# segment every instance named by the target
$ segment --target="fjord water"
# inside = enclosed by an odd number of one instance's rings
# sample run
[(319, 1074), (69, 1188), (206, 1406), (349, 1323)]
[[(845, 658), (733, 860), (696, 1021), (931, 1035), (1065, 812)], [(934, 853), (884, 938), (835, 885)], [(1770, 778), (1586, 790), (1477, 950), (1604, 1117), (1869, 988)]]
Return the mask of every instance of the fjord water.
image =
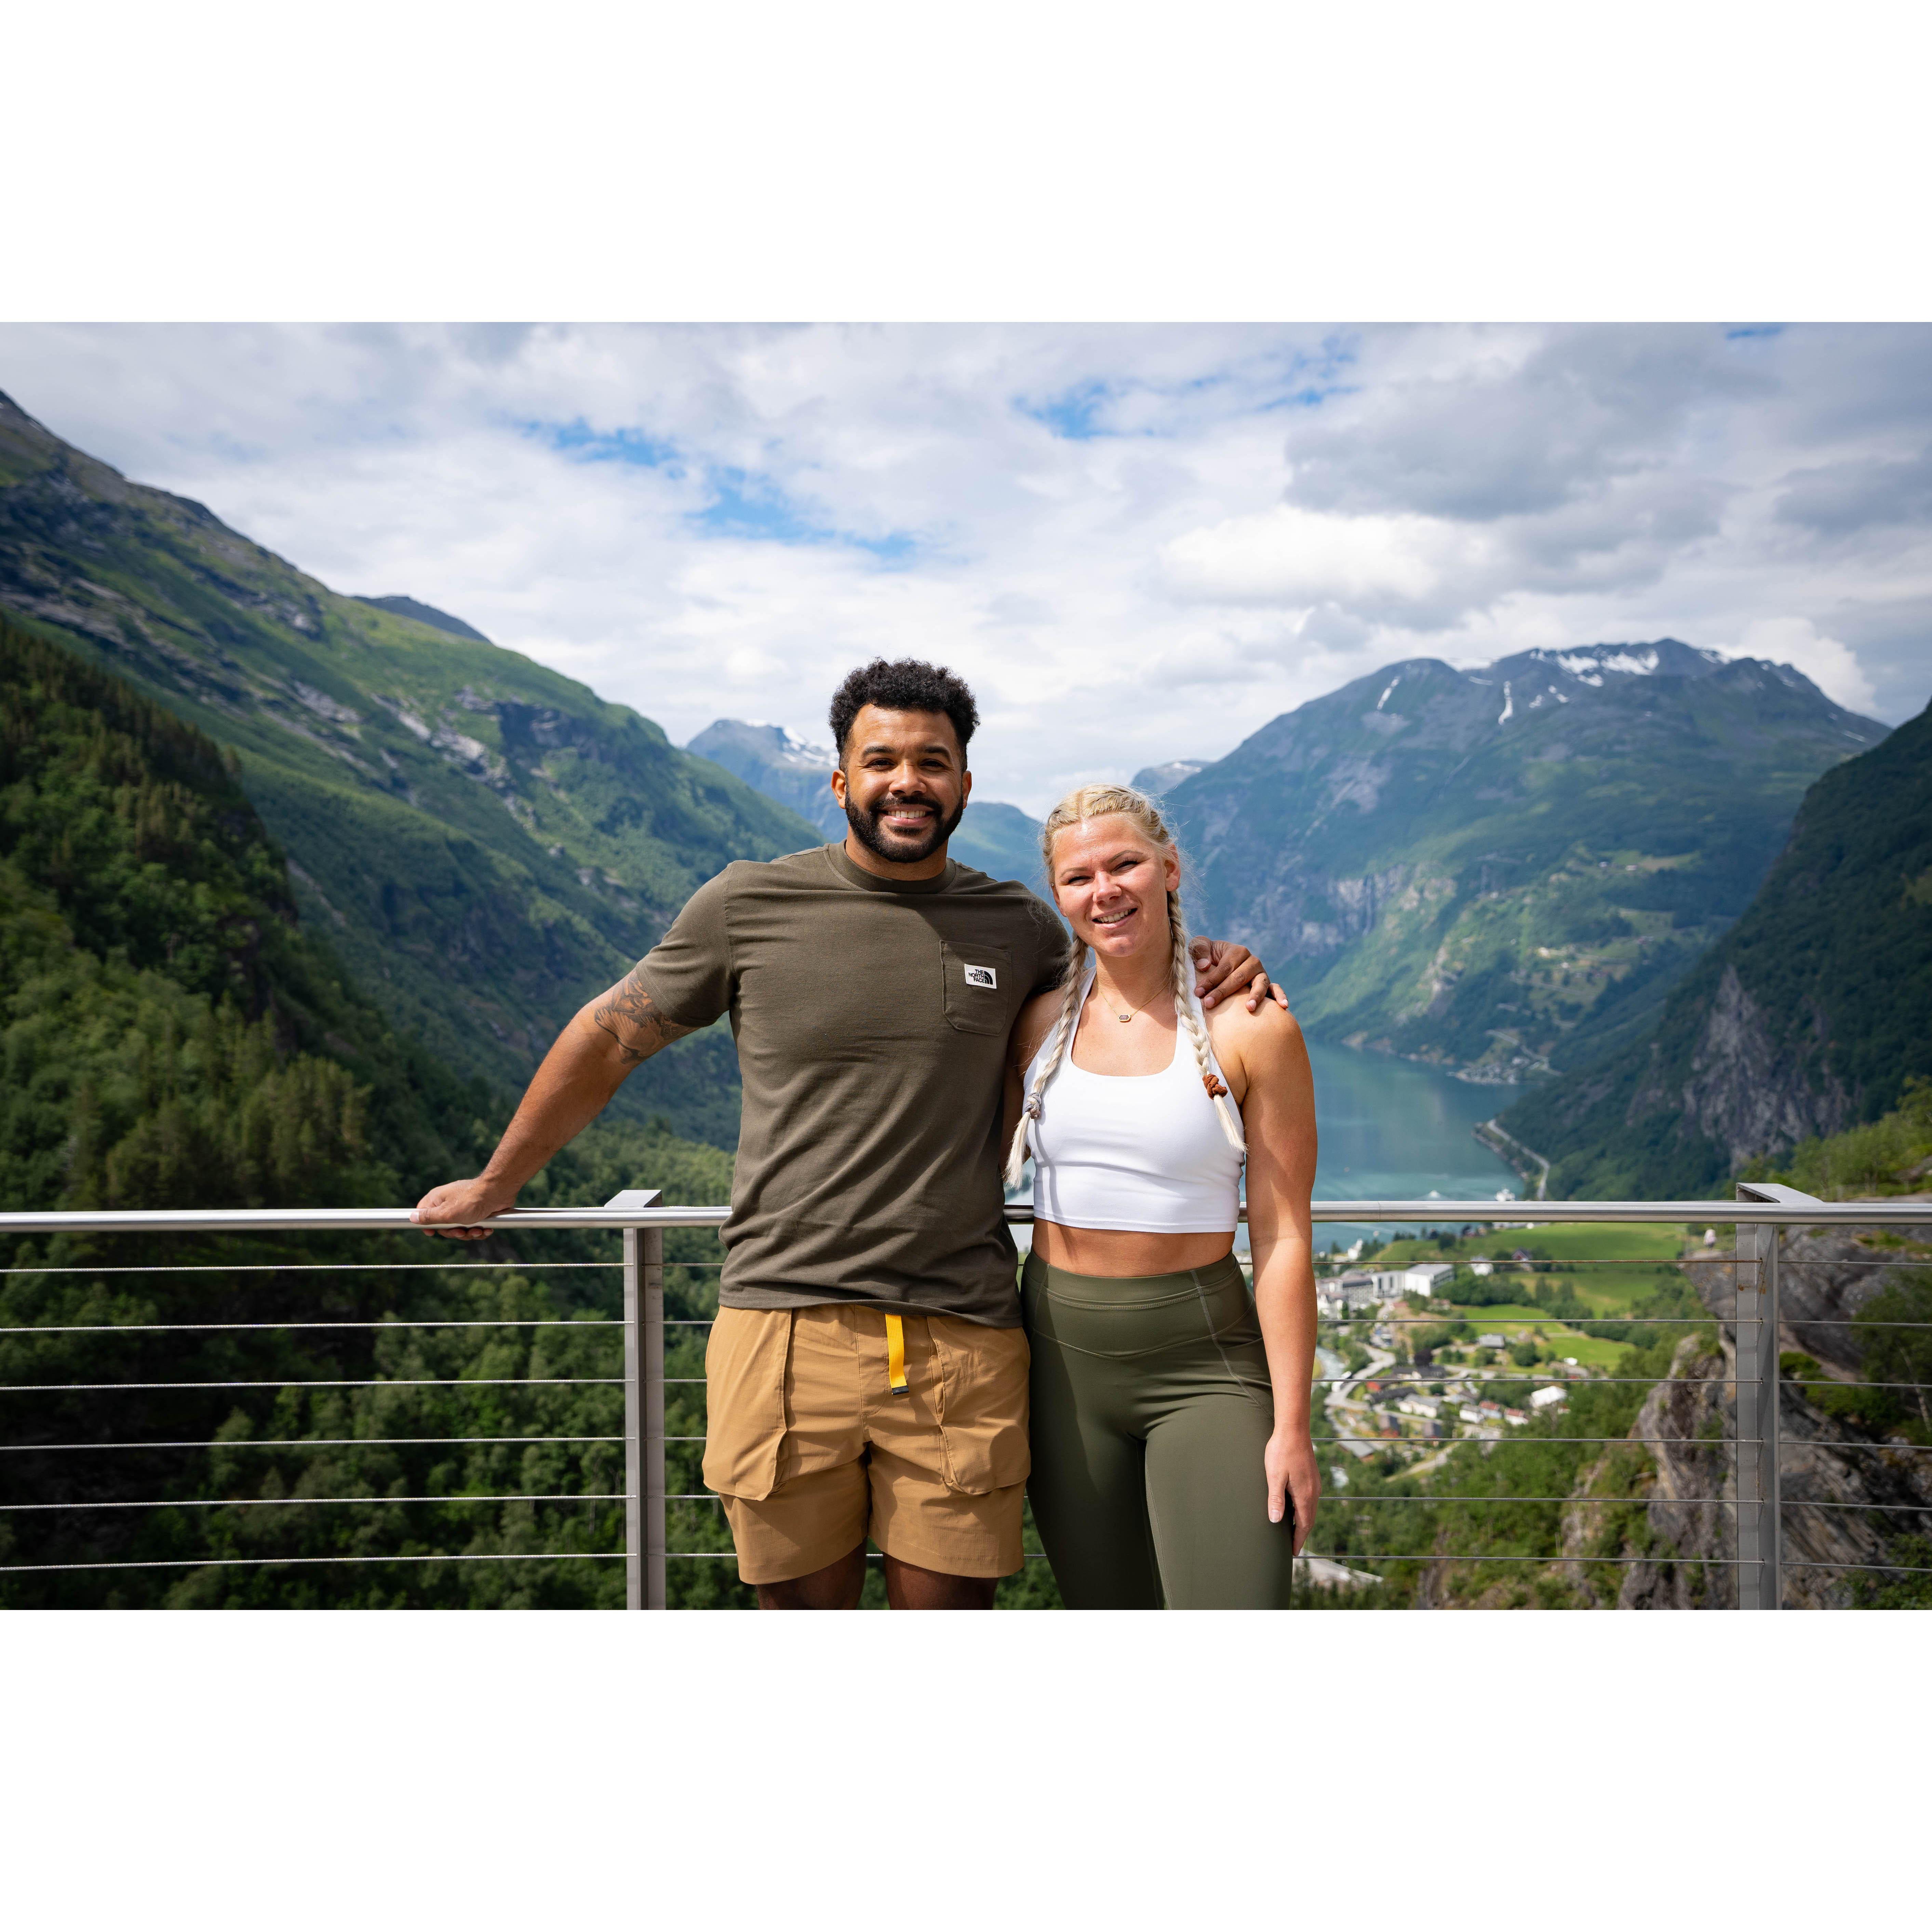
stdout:
[[(1315, 1084), (1319, 1151), (1314, 1195), (1316, 1200), (1424, 1198), (1492, 1202), (1499, 1190), (1523, 1190), (1520, 1177), (1471, 1131), (1517, 1097), (1517, 1089), (1473, 1084), (1408, 1060), (1311, 1040), (1309, 1048)], [(1316, 1232), (1318, 1248), (1332, 1240), (1350, 1241), (1369, 1229), (1321, 1223)], [(1450, 1210), (1443, 1225), (1455, 1224)]]

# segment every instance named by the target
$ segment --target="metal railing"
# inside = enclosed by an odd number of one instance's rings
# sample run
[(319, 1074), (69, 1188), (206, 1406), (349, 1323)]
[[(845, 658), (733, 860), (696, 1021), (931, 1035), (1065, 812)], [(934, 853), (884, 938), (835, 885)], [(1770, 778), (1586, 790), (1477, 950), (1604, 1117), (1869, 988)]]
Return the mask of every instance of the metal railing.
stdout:
[[(668, 1562), (729, 1558), (730, 1552), (667, 1549), (667, 1504), (707, 1498), (707, 1491), (667, 1495), (664, 1276), (667, 1231), (722, 1228), (728, 1208), (664, 1205), (656, 1190), (621, 1192), (602, 1208), (518, 1210), (478, 1225), (504, 1232), (610, 1229), (622, 1235), (621, 1262), (356, 1262), (307, 1264), (320, 1270), (622, 1268), (621, 1376), (256, 1382), (59, 1384), (62, 1394), (126, 1388), (479, 1387), (622, 1384), (622, 1436), (241, 1438), (224, 1442), (52, 1444), (0, 1439), (0, 1450), (396, 1446), (410, 1443), (622, 1443), (625, 1476), (622, 1492), (285, 1498), (288, 1503), (399, 1504), (622, 1501), (626, 1508), (623, 1550), (206, 1558), (208, 1566), (299, 1563), (623, 1559), (627, 1609), (668, 1608)], [(1317, 1202), (1312, 1217), (1318, 1223), (1505, 1226), (1712, 1223), (1737, 1228), (1735, 1251), (1682, 1256), (1669, 1265), (1727, 1267), (1734, 1277), (1735, 1376), (1588, 1378), (1736, 1386), (1736, 1496), (1659, 1498), (1672, 1505), (1736, 1508), (1736, 1556), (1684, 1558), (1736, 1568), (1739, 1606), (1776, 1610), (1785, 1604), (1780, 1445), (1780, 1294), (1786, 1232), (1796, 1228), (1881, 1228), (1932, 1225), (1932, 1204), (1901, 1200), (1827, 1203), (1779, 1185), (1741, 1184), (1736, 1201), (1470, 1202), (1448, 1200)], [(146, 1210), (0, 1214), (0, 1236), (423, 1232), (400, 1209)], [(250, 1329), (585, 1327), (583, 1319), (398, 1322), (94, 1323), (11, 1329), (11, 1334), (179, 1334)], [(1666, 1559), (1576, 1556), (1519, 1557), (1322, 1551), (1341, 1563), (1628, 1563)], [(12, 1503), (12, 1510), (267, 1506), (274, 1498)], [(94, 1275), (240, 1271), (252, 1266), (288, 1273), (288, 1263), (215, 1263), (124, 1268), (87, 1265), (69, 1271)], [(1628, 1499), (1576, 1496), (1376, 1497), (1350, 1501), (1570, 1504)], [(1556, 1320), (1629, 1320), (1644, 1327), (1708, 1326), (1715, 1317), (1560, 1316)], [(196, 1566), (179, 1563), (0, 1564), (0, 1572)], [(1370, 1452), (1392, 1446), (1390, 1437), (1325, 1434), (1316, 1439)], [(1497, 1381), (1580, 1381), (1559, 1372), (1517, 1369), (1490, 1378)], [(1558, 1438), (1602, 1444), (1692, 1441), (1628, 1436)], [(1894, 1442), (1808, 1441), (1816, 1448), (1912, 1448)], [(1450, 1438), (1441, 1450), (1510, 1442), (1507, 1436)], [(1459, 1304), (1457, 1319), (1520, 1322)], [(1818, 1564), (1810, 1568), (1898, 1570), (1904, 1565)], [(1348, 1386), (1371, 1379), (1359, 1372), (1316, 1381)], [(1009, 1206), (1009, 1222), (1030, 1223), (1030, 1208)], [(1802, 1504), (1913, 1510), (1914, 1504)], [(1391, 1318), (1341, 1316), (1330, 1327)], [(10, 1271), (41, 1275), (63, 1270), (29, 1265)], [(1582, 1263), (1558, 1256), (1547, 1264), (1573, 1269)], [(0, 1396), (30, 1393), (36, 1385), (13, 1385)], [(1440, 1323), (1433, 1316), (1402, 1318), (1412, 1323)], [(1643, 1266), (1628, 1257), (1604, 1265)]]

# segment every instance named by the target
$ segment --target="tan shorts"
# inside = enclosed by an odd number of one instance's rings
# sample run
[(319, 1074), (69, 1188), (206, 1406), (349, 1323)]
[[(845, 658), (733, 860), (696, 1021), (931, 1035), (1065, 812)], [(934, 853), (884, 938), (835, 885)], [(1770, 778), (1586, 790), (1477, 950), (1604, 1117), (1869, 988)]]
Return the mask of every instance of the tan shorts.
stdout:
[(905, 1393), (890, 1388), (886, 1311), (842, 1303), (786, 1310), (720, 1310), (707, 1348), (708, 1416), (704, 1481), (723, 1496), (743, 1580), (754, 1586), (804, 1576), (845, 1556), (869, 1535), (884, 1553), (922, 1568), (960, 1576), (1000, 1576), (1021, 1568), (1023, 1493), (1030, 1467), (1027, 1433), (1029, 1352), (1024, 1333), (942, 1316), (903, 1315)]

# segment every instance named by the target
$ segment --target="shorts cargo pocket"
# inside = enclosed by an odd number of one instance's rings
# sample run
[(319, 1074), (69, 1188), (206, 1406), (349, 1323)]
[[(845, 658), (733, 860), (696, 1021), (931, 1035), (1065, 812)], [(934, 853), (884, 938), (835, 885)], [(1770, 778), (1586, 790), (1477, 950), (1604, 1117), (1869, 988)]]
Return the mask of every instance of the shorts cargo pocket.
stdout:
[(708, 1423), (702, 1474), (708, 1487), (721, 1493), (756, 1501), (768, 1498), (777, 1484), (779, 1454), (785, 1436), (785, 1382), (791, 1330), (790, 1311), (721, 1308), (713, 1324), (706, 1354)]
[(929, 1330), (940, 1372), (939, 1412), (946, 1485), (964, 1494), (980, 1495), (1023, 1482), (1030, 1472), (1027, 1425), (1030, 1351), (1023, 1328), (993, 1328), (952, 1317), (929, 1316)]

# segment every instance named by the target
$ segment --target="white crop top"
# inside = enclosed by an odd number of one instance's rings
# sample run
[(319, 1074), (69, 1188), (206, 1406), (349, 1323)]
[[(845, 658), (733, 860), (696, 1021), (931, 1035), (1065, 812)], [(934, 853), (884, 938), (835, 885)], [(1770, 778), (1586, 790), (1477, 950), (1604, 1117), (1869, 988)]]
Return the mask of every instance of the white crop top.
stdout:
[[(1071, 1045), (1045, 1090), (1028, 1135), (1036, 1165), (1033, 1203), (1036, 1215), (1065, 1227), (1160, 1232), (1232, 1232), (1237, 1227), (1243, 1156), (1229, 1142), (1184, 1030), (1177, 1028), (1174, 1054), (1167, 1070), (1139, 1077), (1096, 1075), (1074, 1064)], [(1051, 1043), (1051, 1033), (1024, 1072), (1024, 1090), (1030, 1094), (1035, 1070)], [(1076, 1030), (1095, 979), (1090, 962), (1073, 1021)], [(1210, 1046), (1210, 1059), (1216, 1077), (1226, 1082)]]

